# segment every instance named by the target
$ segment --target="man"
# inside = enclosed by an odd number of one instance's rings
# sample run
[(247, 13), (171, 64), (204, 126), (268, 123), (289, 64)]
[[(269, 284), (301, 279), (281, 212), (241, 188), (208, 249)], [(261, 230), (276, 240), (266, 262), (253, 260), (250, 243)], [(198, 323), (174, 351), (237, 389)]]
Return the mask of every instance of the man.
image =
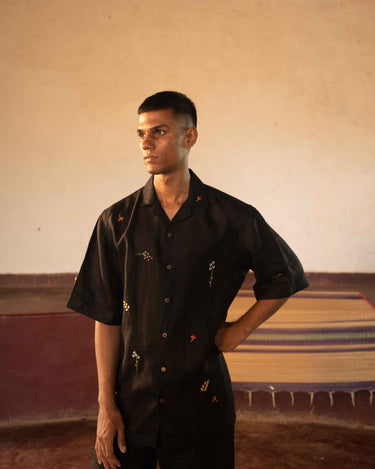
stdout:
[[(105, 210), (99, 218), (90, 241), (86, 255), (68, 306), (95, 319), (95, 342), (99, 389), (99, 410), (93, 467), (138, 469), (155, 468), (158, 460), (161, 469), (230, 469), (234, 467), (234, 428), (235, 414), (230, 379), (222, 353), (234, 349), (256, 328), (279, 309), (289, 296), (308, 285), (301, 264), (288, 246), (268, 225), (254, 208), (216, 189), (204, 185), (188, 167), (188, 156), (197, 139), (195, 105), (185, 95), (175, 92), (161, 92), (147, 98), (138, 109), (140, 146), (147, 170), (152, 176), (144, 187)], [(254, 271), (256, 279), (254, 289), (257, 301), (238, 321), (229, 324), (225, 322), (227, 311), (250, 268)]]

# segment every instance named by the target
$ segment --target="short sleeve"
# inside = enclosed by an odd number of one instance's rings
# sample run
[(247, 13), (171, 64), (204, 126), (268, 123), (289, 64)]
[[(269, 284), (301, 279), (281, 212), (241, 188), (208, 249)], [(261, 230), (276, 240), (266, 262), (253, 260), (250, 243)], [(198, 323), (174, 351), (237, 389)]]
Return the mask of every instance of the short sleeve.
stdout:
[(122, 278), (119, 267), (111, 229), (106, 222), (103, 213), (99, 218), (96, 224), (91, 237), (84, 260), (79, 273), (69, 301), (67, 307), (92, 318), (100, 322), (111, 325), (120, 325), (122, 318), (123, 293)]
[(252, 207), (242, 235), (242, 241), (244, 248), (244, 256), (248, 263), (247, 265), (254, 273), (256, 281), (253, 288), (257, 300), (264, 299), (269, 299), (286, 298), (303, 289), (309, 285), (300, 261), (292, 250), (284, 240), (269, 226), (261, 215), (255, 208)]

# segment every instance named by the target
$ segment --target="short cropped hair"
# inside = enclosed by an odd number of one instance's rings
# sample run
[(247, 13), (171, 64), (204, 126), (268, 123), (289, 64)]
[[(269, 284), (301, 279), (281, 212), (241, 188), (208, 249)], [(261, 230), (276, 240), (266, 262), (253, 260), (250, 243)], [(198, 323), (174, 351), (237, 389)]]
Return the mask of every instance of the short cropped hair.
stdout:
[(163, 91), (150, 96), (145, 99), (138, 109), (138, 115), (147, 112), (161, 110), (170, 109), (177, 115), (189, 116), (193, 122), (193, 126), (197, 127), (197, 114), (195, 105), (187, 96), (179, 92), (171, 91)]

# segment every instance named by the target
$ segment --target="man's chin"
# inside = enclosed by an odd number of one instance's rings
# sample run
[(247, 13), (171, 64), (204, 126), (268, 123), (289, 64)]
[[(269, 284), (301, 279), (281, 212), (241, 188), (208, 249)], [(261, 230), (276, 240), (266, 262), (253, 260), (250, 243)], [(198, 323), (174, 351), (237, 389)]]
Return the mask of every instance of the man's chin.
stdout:
[(177, 168), (173, 166), (169, 167), (162, 167), (155, 165), (150, 164), (146, 164), (146, 168), (147, 172), (151, 175), (170, 175), (175, 173), (178, 172), (178, 168)]
[(147, 172), (152, 175), (156, 175), (161, 174), (160, 170), (156, 169), (157, 168), (152, 168), (146, 167)]
[(146, 165), (146, 169), (149, 174), (154, 175), (165, 174), (169, 172), (160, 168), (158, 168), (152, 165)]

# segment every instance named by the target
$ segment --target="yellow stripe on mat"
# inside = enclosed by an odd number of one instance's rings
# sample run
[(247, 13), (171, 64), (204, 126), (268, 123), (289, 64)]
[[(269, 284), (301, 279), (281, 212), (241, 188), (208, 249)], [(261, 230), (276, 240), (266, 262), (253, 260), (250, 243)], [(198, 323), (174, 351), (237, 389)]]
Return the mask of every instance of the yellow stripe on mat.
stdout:
[(354, 353), (311, 353), (263, 353), (248, 354), (244, 353), (233, 353), (225, 354), (232, 381), (241, 382), (264, 382), (269, 384), (278, 383), (333, 383), (367, 381), (374, 380), (375, 360), (375, 353), (361, 352)]

